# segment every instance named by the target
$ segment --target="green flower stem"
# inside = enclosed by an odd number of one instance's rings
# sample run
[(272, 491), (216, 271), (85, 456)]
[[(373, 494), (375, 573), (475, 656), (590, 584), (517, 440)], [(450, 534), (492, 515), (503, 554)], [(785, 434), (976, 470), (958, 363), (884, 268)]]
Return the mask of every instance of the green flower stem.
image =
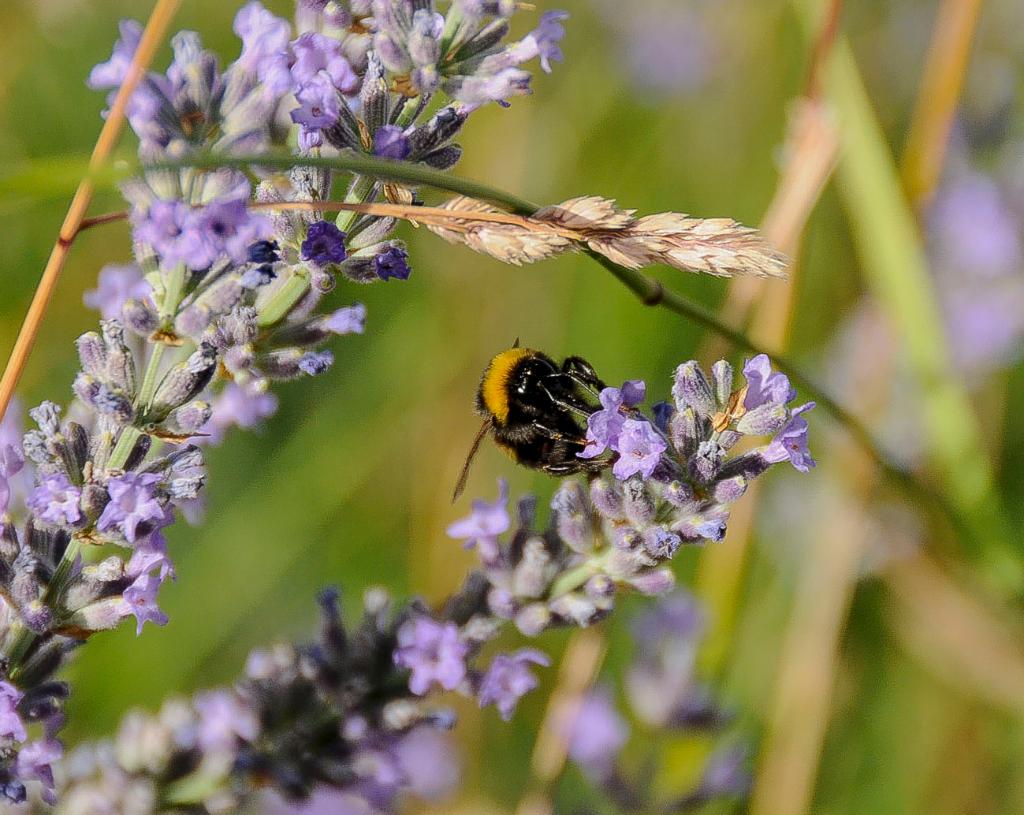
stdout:
[(310, 275), (304, 268), (295, 271), (268, 300), (260, 310), (257, 316), (257, 325), (262, 328), (273, 326), (285, 317), (296, 303), (309, 291), (310, 283)]
[[(945, 494), (936, 491), (889, 457), (865, 426), (785, 357), (769, 352), (750, 339), (748, 335), (727, 325), (706, 308), (664, 288), (661, 283), (636, 270), (628, 269), (592, 252), (587, 253), (621, 282), (646, 305), (662, 307), (723, 337), (736, 347), (755, 354), (764, 353), (817, 403), (841, 424), (894, 484), (909, 495), (920, 498), (940, 511), (970, 546), (979, 548), (976, 528), (959, 508), (953, 505)], [(477, 182), (459, 178), (422, 165), (351, 154), (332, 157), (274, 156), (225, 156), (205, 154), (174, 162), (160, 162), (147, 167), (176, 169), (186, 166), (247, 168), (254, 165), (285, 170), (301, 165), (355, 172), (404, 183), (428, 186), (488, 202), (519, 215), (530, 216), (542, 208), (538, 204)]]

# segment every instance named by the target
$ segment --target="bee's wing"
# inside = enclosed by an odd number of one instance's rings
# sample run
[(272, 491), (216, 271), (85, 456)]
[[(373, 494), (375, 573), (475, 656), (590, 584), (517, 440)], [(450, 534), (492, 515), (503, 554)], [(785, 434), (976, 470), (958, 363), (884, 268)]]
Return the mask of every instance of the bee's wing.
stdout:
[(458, 499), (465, 487), (472, 462), (484, 438), (491, 428), (492, 424), (492, 420), (488, 417), (482, 424), (475, 438), (464, 464), (454, 490), (452, 500), (453, 504)]

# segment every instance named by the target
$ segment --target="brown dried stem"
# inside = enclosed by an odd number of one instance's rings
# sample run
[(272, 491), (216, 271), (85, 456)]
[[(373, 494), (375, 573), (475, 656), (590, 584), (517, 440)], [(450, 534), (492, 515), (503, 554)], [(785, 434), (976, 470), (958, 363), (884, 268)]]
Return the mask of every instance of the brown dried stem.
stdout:
[(100, 132), (90, 158), (87, 174), (78, 185), (15, 342), (0, 382), (0, 420), (4, 415), (25, 367), (44, 315), (54, 292), (74, 238), (78, 234), (94, 192), (94, 175), (108, 160), (122, 131), (127, 104), (134, 90), (147, 69), (163, 39), (180, 4), (180, 0), (157, 0), (125, 78), (115, 97), (108, 116)]

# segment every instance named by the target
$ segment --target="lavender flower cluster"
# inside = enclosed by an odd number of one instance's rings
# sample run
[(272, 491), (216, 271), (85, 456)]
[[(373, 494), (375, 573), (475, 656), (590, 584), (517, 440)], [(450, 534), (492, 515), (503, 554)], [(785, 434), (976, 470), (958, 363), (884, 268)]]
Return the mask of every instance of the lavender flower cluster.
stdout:
[(366, 593), (362, 619), (353, 627), (342, 625), (336, 592), (324, 592), (320, 599), (322, 623), (317, 641), (306, 645), (284, 644), (251, 653), (242, 678), (234, 687), (202, 692), (189, 699), (176, 698), (166, 701), (157, 715), (134, 712), (125, 717), (113, 741), (83, 746), (66, 763), (58, 814), (87, 815), (100, 811), (136, 815), (176, 812), (205, 813), (233, 811), (256, 800), (260, 790), (267, 787), (286, 800), (304, 800), (328, 788), (353, 811), (374, 812), (391, 811), (404, 791), (427, 797), (441, 795), (452, 775), (441, 734), (453, 724), (453, 715), (412, 695), (395, 665), (396, 631), (413, 607), (394, 608), (383, 589)]
[[(630, 710), (644, 730), (674, 737), (699, 737), (713, 741), (713, 748), (691, 789), (668, 802), (653, 801), (653, 790), (639, 773), (631, 774), (625, 767), (623, 753), (630, 739), (630, 725), (617, 703), (611, 685), (601, 685), (564, 702), (559, 712), (557, 727), (571, 758), (601, 793), (623, 811), (685, 812), (697, 810), (714, 799), (743, 797), (751, 782), (745, 766), (747, 755), (745, 746), (722, 739), (723, 731), (731, 722), (733, 716), (716, 700), (711, 690), (697, 679), (696, 658), (706, 628), (703, 610), (689, 594), (678, 590), (638, 617), (632, 627), (634, 654), (625, 676), (624, 689)], [(641, 757), (647, 774), (657, 757), (649, 752)]]
[[(497, 503), (476, 502), (470, 517), (451, 526), (448, 533), (477, 549), (490, 586), (487, 605), (497, 618), (513, 620), (520, 631), (531, 636), (553, 625), (588, 625), (611, 611), (618, 585), (628, 584), (646, 594), (659, 595), (674, 586), (674, 575), (665, 565), (682, 546), (723, 540), (732, 505), (743, 496), (750, 482), (776, 463), (787, 461), (803, 473), (815, 465), (807, 447), (808, 426), (804, 415), (814, 403), (790, 407), (797, 394), (785, 375), (772, 369), (769, 359), (761, 354), (746, 362), (743, 371), (745, 383), (735, 391), (733, 369), (725, 360), (714, 364), (711, 381), (694, 360), (676, 368), (672, 402), (655, 404), (650, 419), (637, 408), (647, 392), (643, 381), (629, 381), (620, 388), (606, 388), (599, 394), (602, 407), (588, 417), (586, 458), (605, 457), (612, 472), (585, 484), (574, 479), (563, 482), (552, 499), (552, 523), (544, 533), (531, 531), (534, 507), (530, 500), (519, 505), (519, 526), (504, 543), (500, 537), (511, 528), (504, 487)], [(772, 437), (767, 441), (737, 454), (735, 450), (746, 437)]]
[[(344, 213), (330, 219), (315, 205), (339, 194), (351, 203), (413, 200), (412, 190), (366, 178), (298, 167), (277, 176), (255, 166), (248, 172), (225, 169), (148, 170), (122, 187), (131, 209), (134, 263), (107, 267), (85, 302), (101, 311), (100, 327), (77, 340), (81, 368), (73, 383), (74, 403), (67, 411), (48, 401), (28, 412), (37, 426), (19, 439), (4, 431), (0, 452), (0, 795), (15, 803), (27, 798), (27, 785), (39, 781), (45, 799), (54, 799), (51, 765), (60, 754), (61, 707), (69, 688), (53, 678), (69, 653), (95, 633), (133, 617), (140, 633), (144, 622), (166, 623), (157, 601), (158, 589), (174, 572), (162, 531), (179, 515), (193, 513), (206, 480), (202, 445), (219, 441), (230, 426), (252, 427), (275, 411), (274, 382), (324, 373), (334, 360), (326, 344), (333, 336), (363, 332), (364, 306), (323, 307), (339, 278), (362, 283), (409, 278), (410, 266), (403, 242), (392, 237), (395, 219)], [(452, 141), (474, 109), (529, 92), (524, 63), (537, 57), (546, 71), (559, 57), (562, 13), (551, 12), (522, 41), (505, 42), (516, 3), (457, 0), (441, 15), (431, 0), (301, 1), (294, 25), (251, 1), (234, 18), (242, 53), (224, 69), (194, 32), (181, 32), (172, 39), (173, 59), (165, 72), (148, 72), (130, 98), (127, 115), (146, 165), (207, 153), (254, 153), (276, 147), (308, 152), (343, 150), (449, 168), (462, 151)], [(124, 82), (143, 31), (138, 22), (125, 21), (111, 57), (91, 71), (89, 87), (114, 91)]]

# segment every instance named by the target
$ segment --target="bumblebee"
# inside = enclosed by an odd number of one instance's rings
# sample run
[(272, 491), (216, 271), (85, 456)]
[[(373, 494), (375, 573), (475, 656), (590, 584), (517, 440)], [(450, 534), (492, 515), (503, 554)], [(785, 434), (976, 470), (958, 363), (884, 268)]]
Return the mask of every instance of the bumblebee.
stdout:
[(454, 491), (453, 500), (458, 498), (465, 486), (471, 463), (484, 437), (490, 432), (497, 446), (519, 464), (555, 475), (566, 475), (581, 472), (597, 472), (608, 464), (577, 457), (586, 447), (585, 419), (596, 409), (585, 397), (596, 398), (605, 386), (589, 363), (579, 356), (569, 356), (560, 365), (544, 353), (518, 346), (518, 339), (515, 346), (494, 356), (483, 372), (476, 397), (476, 410), (483, 418), (483, 423), (473, 443)]

